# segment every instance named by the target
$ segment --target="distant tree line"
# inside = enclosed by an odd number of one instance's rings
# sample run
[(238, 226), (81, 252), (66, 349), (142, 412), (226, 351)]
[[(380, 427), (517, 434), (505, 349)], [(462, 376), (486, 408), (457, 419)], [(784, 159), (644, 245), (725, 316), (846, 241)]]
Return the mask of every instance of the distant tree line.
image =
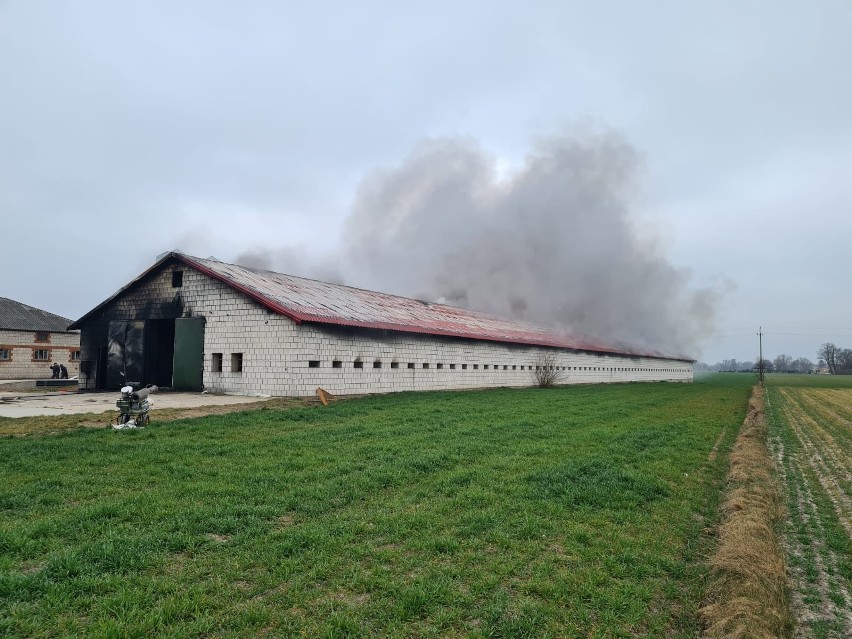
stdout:
[(817, 353), (820, 359), (829, 370), (830, 374), (852, 374), (852, 349), (838, 347), (832, 343), (823, 343), (820, 347)]
[[(813, 372), (815, 367), (813, 362), (807, 358), (802, 357), (794, 359), (788, 355), (782, 354), (773, 360), (763, 359), (764, 371), (769, 372), (800, 373), (808, 374)], [(760, 362), (756, 360), (749, 360), (739, 361), (735, 359), (728, 359), (712, 364), (708, 364), (701, 362), (696, 363), (695, 371), (740, 372), (753, 372), (759, 370)]]
[[(827, 368), (830, 374), (852, 374), (852, 349), (838, 347), (832, 343), (823, 343), (817, 351), (819, 361), (816, 365), (810, 360), (804, 357), (794, 358), (785, 354), (778, 355), (774, 360), (763, 359), (763, 367), (765, 372), (795, 373), (812, 373), (819, 369)], [(695, 364), (695, 371), (740, 372), (753, 372), (759, 370), (761, 361), (739, 361), (735, 359), (727, 359), (713, 364), (699, 362)]]

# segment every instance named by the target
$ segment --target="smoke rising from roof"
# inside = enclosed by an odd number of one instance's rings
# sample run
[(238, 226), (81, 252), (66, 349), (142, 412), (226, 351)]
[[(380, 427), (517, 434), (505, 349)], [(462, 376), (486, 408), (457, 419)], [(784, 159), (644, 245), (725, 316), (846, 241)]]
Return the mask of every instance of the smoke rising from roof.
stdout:
[[(332, 265), (316, 262), (306, 270), (320, 280), (322, 272), (344, 272), (347, 284), (474, 309), (564, 328), (571, 332), (617, 342), (693, 354), (700, 338), (711, 332), (720, 291), (691, 288), (688, 272), (671, 265), (655, 243), (638, 237), (635, 227), (636, 176), (638, 165), (637, 153), (617, 133), (583, 133), (539, 140), (520, 169), (502, 176), (495, 157), (468, 139), (447, 139), (424, 142), (399, 166), (374, 172), (363, 181), (346, 224), (338, 271)], [(286, 265), (262, 252), (238, 257), (244, 265), (268, 267)]]

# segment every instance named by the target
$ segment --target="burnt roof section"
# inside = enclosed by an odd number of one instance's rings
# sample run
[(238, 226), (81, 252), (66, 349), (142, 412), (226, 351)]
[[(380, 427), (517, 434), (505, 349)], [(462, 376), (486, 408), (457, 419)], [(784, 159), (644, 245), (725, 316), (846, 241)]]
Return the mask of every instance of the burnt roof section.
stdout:
[(69, 332), (69, 325), (72, 324), (72, 320), (48, 312), (7, 298), (0, 297), (0, 329), (7, 330), (51, 332)]
[(689, 357), (581, 338), (564, 331), (441, 304), (425, 302), (408, 298), (341, 285), (230, 264), (213, 259), (198, 258), (177, 252), (171, 252), (164, 255), (148, 270), (72, 325), (76, 329), (92, 315), (170, 260), (175, 260), (211, 277), (246, 295), (265, 307), (298, 323), (311, 323), (365, 328), (537, 346), (544, 346), (576, 350), (692, 361)]

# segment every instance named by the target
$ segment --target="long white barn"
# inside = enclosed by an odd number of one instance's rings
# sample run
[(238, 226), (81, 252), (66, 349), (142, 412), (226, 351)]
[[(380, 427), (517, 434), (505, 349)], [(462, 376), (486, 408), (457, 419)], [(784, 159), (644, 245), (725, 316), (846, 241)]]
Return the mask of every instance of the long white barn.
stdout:
[(129, 381), (182, 389), (207, 389), (213, 392), (305, 396), (321, 387), (334, 394), (356, 394), (404, 391), (535, 385), (535, 368), (543, 354), (553, 354), (562, 384), (643, 381), (693, 381), (693, 361), (685, 357), (581, 341), (551, 329), (458, 308), (243, 267), (172, 252), (161, 257), (152, 267), (68, 328), (81, 330), (80, 389), (114, 389)]

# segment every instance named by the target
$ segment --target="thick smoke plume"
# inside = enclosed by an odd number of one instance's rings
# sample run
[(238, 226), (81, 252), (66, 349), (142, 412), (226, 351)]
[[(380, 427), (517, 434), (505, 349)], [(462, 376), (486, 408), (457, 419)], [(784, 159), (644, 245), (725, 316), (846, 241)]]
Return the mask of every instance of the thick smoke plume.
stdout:
[(374, 173), (362, 183), (345, 229), (339, 268), (348, 284), (441, 302), (556, 326), (580, 334), (624, 343), (692, 354), (699, 338), (710, 332), (718, 294), (715, 290), (690, 288), (688, 273), (671, 265), (654, 243), (637, 236), (633, 207), (638, 159), (632, 148), (614, 133), (551, 138), (539, 142), (518, 171), (501, 175), (496, 158), (468, 140), (440, 140), (423, 144), (399, 167)]

